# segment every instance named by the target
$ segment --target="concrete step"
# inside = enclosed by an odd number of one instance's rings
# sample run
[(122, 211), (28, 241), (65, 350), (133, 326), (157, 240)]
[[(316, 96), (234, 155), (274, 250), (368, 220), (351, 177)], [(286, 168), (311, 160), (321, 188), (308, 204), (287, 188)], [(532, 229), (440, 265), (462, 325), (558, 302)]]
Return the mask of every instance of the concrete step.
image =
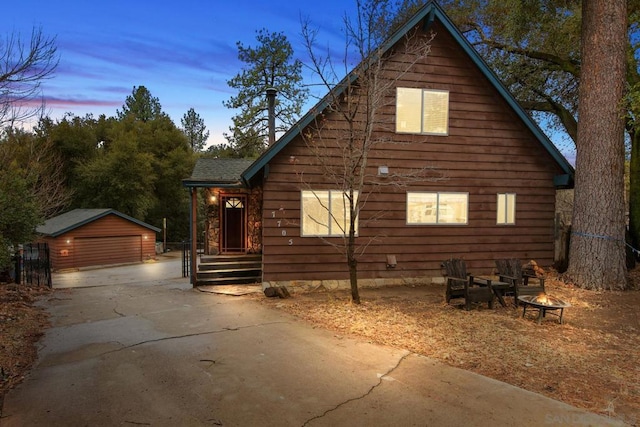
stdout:
[(231, 269), (261, 269), (262, 265), (261, 260), (256, 261), (254, 260), (245, 260), (243, 261), (226, 261), (199, 263), (198, 267), (200, 272), (201, 271), (230, 270)]
[(234, 277), (261, 276), (261, 268), (232, 268), (230, 269), (201, 270), (198, 271), (198, 277), (207, 278), (230, 277)]
[(246, 284), (261, 283), (261, 276), (234, 277), (203, 278), (198, 275), (197, 286), (212, 285), (229, 285)]
[(237, 261), (262, 261), (262, 254), (233, 254), (231, 255), (226, 254), (222, 255), (202, 255), (199, 262), (204, 263), (230, 262)]
[(239, 284), (260, 283), (262, 280), (262, 256), (259, 254), (240, 254), (228, 255), (209, 255), (200, 257), (200, 262), (198, 266), (197, 285), (220, 285)]

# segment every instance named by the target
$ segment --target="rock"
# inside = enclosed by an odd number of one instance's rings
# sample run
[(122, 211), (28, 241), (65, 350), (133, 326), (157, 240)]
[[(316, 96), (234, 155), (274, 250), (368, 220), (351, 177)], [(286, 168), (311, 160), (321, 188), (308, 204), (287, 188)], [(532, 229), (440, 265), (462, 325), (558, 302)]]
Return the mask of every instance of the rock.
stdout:
[(273, 287), (268, 287), (264, 289), (264, 293), (266, 297), (271, 297), (288, 298), (291, 296), (288, 290), (283, 286), (271, 286)]

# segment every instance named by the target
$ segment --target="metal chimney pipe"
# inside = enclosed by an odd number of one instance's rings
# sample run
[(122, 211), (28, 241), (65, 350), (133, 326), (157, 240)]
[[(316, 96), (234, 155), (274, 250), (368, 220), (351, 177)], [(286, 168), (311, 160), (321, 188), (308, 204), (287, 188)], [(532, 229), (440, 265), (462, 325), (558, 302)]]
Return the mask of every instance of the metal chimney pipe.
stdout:
[(275, 98), (278, 91), (274, 88), (267, 88), (266, 92), (268, 104), (268, 141), (270, 147), (275, 141)]

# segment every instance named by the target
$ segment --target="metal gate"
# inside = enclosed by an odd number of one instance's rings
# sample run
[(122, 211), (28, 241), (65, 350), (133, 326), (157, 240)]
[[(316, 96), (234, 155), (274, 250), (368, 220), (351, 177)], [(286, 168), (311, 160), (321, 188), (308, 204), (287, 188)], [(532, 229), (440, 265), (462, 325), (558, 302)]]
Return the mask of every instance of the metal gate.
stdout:
[(21, 257), (21, 264), (16, 270), (21, 269), (21, 275), (17, 271), (16, 278), (16, 282), (20, 283), (18, 278), (22, 277), (25, 284), (33, 286), (43, 286), (52, 287), (50, 260), (50, 253), (48, 243), (28, 243), (23, 245), (23, 252)]

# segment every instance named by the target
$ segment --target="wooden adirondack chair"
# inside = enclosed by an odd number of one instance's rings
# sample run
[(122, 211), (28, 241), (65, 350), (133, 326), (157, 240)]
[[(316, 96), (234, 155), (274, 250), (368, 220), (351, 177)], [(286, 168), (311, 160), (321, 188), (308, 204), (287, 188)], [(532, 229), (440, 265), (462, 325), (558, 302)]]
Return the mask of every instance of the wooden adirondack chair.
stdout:
[(472, 302), (487, 302), (489, 308), (493, 308), (494, 295), (490, 286), (490, 280), (475, 278), (467, 273), (465, 260), (453, 258), (443, 262), (442, 264), (446, 272), (447, 279), (446, 296), (446, 302), (449, 303), (451, 299), (462, 298), (465, 300), (465, 309), (470, 310)]
[(498, 276), (500, 281), (514, 284), (514, 297), (516, 305), (518, 305), (518, 297), (524, 295), (538, 295), (545, 292), (544, 279), (533, 274), (523, 271), (522, 264), (519, 259), (511, 258), (513, 259), (500, 259), (495, 261), (498, 272)]

